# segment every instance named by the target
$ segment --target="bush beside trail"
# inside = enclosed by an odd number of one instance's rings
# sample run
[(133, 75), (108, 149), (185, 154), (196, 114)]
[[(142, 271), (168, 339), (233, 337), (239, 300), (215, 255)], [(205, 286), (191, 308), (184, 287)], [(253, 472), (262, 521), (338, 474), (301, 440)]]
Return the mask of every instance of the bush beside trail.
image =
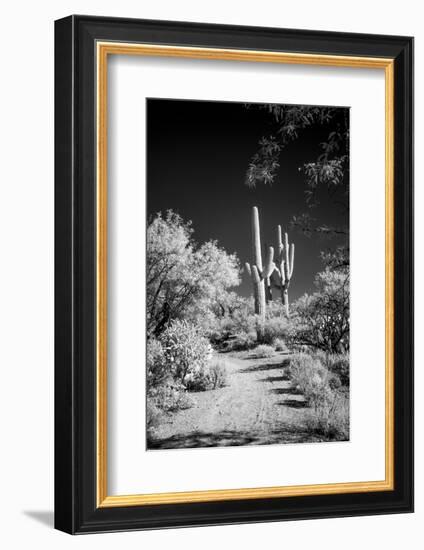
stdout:
[(150, 431), (155, 429), (162, 414), (169, 413), (188, 408), (192, 406), (190, 392), (214, 390), (225, 386), (226, 380), (225, 364), (213, 358), (213, 349), (209, 342), (202, 334), (198, 327), (186, 321), (175, 320), (163, 333), (160, 339), (151, 338), (147, 344), (147, 426)]
[(312, 408), (312, 412), (308, 421), (308, 429), (329, 438), (339, 440), (346, 440), (349, 436), (349, 384), (348, 355), (326, 354), (321, 353), (312, 354), (300, 353), (292, 358), (288, 372), (294, 388), (298, 389), (303, 394), (306, 401)]

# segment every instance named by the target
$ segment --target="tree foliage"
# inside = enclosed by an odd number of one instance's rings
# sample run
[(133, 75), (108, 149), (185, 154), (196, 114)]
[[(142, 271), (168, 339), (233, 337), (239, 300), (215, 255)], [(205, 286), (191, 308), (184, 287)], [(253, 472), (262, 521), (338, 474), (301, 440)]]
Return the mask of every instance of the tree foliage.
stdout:
[(173, 320), (185, 318), (189, 312), (196, 308), (204, 311), (216, 307), (220, 301), (225, 301), (228, 290), (240, 283), (240, 272), (237, 256), (229, 254), (217, 245), (217, 241), (209, 241), (198, 247), (193, 239), (191, 222), (184, 222), (180, 216), (172, 211), (168, 211), (164, 216), (159, 212), (150, 222), (147, 229), (147, 266), (146, 270), (147, 302), (147, 335), (159, 336)]
[(349, 308), (349, 277), (348, 272), (327, 269), (317, 275), (315, 281), (316, 291), (311, 295), (306, 294), (297, 301), (294, 306), (294, 313), (292, 317), (293, 329), (292, 339), (295, 344), (322, 350), (329, 353), (343, 353), (349, 350), (350, 313)]
[[(270, 134), (261, 138), (258, 144), (257, 152), (253, 155), (248, 167), (245, 181), (246, 185), (253, 188), (260, 184), (270, 185), (277, 180), (282, 151), (289, 144), (314, 127), (328, 128), (328, 135), (320, 144), (321, 151), (315, 159), (305, 159), (298, 170), (303, 174), (305, 183), (305, 201), (308, 209), (317, 208), (324, 195), (344, 213), (348, 213), (349, 189), (349, 134), (348, 109), (339, 108), (269, 104), (267, 105), (248, 105), (248, 107), (267, 110), (273, 127)], [(336, 227), (323, 224), (308, 212), (293, 216), (290, 224), (292, 228), (297, 228), (307, 235), (317, 232), (324, 236), (348, 235), (347, 225)]]

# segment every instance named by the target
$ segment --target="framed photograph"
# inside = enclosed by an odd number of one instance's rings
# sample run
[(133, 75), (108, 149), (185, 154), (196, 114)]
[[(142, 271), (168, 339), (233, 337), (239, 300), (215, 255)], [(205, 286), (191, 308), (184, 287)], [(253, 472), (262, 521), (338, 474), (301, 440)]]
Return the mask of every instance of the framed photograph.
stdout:
[(413, 38), (405, 37), (72, 16), (55, 23), (55, 526), (71, 534), (111, 531), (407, 512), (413, 511), (413, 245), (412, 172)]

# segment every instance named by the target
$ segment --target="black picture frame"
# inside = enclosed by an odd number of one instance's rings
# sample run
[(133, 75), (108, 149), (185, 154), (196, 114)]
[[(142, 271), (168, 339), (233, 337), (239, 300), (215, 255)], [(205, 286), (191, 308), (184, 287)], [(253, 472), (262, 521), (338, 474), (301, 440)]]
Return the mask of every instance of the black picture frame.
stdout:
[[(143, 529), (256, 522), (413, 512), (413, 39), (408, 37), (357, 34), (141, 20), (73, 15), (55, 22), (55, 528), (72, 534)], [(390, 58), (394, 60), (394, 274), (395, 284), (394, 307), (394, 490), (369, 492), (137, 506), (97, 507), (96, 452), (96, 147), (95, 141), (96, 123), (96, 52), (95, 45), (98, 40), (249, 50), (306, 53), (327, 55)]]

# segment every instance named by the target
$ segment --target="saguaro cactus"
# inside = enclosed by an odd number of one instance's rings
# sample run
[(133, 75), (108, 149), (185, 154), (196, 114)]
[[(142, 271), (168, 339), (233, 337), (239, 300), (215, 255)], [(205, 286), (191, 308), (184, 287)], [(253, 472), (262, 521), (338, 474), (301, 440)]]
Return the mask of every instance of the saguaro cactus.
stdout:
[(270, 277), (275, 268), (274, 257), (274, 251), (273, 247), (268, 247), (266, 256), (265, 265), (263, 265), (262, 260), (261, 239), (260, 234), (259, 215), (257, 207), (253, 207), (252, 212), (252, 230), (253, 252), (253, 264), (245, 263), (246, 269), (252, 279), (255, 308), (255, 312), (259, 317), (259, 332), (262, 332), (265, 321), (267, 297), (269, 299), (271, 292), (271, 286)]
[(264, 278), (265, 292), (265, 300), (267, 305), (273, 298), (271, 277), (272, 273), (276, 267), (274, 261), (274, 248), (265, 244), (265, 249), (267, 252), (267, 260), (266, 265), (268, 265), (268, 269), (265, 270), (265, 274), (268, 274), (268, 276)]
[(281, 226), (279, 225), (277, 229), (278, 251), (278, 261), (277, 265), (273, 271), (273, 282), (275, 286), (281, 290), (281, 298), (286, 310), (286, 314), (289, 315), (289, 305), (288, 290), (293, 273), (294, 265), (294, 250), (295, 248), (293, 243), (289, 245), (288, 236), (287, 232), (284, 235), (284, 245), (283, 243)]

